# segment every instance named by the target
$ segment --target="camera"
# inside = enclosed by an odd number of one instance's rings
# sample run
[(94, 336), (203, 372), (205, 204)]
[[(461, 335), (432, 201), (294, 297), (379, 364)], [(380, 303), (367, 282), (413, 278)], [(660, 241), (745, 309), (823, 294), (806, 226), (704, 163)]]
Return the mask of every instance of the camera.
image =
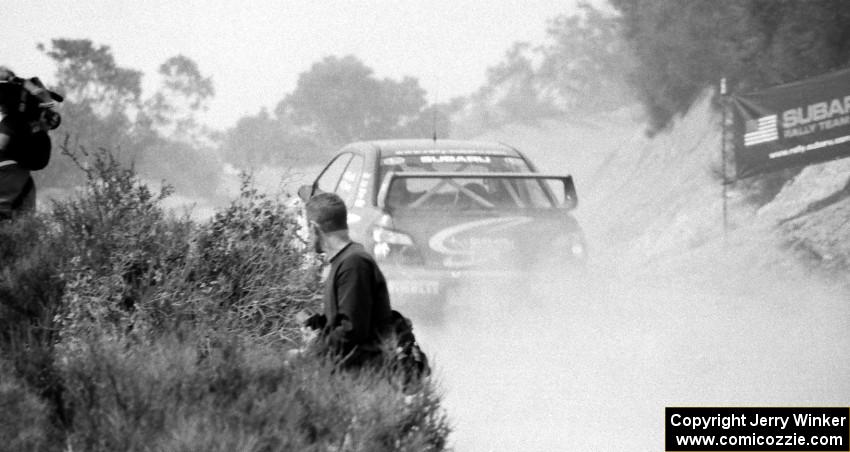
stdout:
[(17, 116), (28, 123), (52, 130), (58, 127), (61, 123), (61, 115), (55, 111), (55, 107), (64, 100), (62, 96), (47, 89), (37, 77), (25, 79), (14, 76), (10, 70), (2, 74), (6, 77), (0, 77), (0, 103), (6, 115)]

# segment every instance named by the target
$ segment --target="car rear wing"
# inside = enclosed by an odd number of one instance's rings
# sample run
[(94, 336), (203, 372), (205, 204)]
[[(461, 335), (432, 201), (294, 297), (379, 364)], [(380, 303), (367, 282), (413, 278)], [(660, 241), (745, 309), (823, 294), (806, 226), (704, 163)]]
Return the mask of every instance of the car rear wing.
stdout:
[(495, 207), (480, 195), (451, 180), (454, 179), (513, 179), (549, 181), (561, 182), (563, 186), (563, 200), (559, 201), (557, 195), (552, 192), (548, 184), (541, 184), (542, 188), (553, 204), (566, 209), (571, 210), (577, 207), (578, 200), (572, 175), (557, 175), (534, 173), (498, 172), (425, 172), (390, 171), (385, 176), (380, 186), (377, 198), (377, 206), (384, 210), (388, 209), (387, 201), (393, 182), (400, 179), (442, 179), (444, 184), (453, 185), (458, 191), (462, 192), (480, 204), (486, 206)]

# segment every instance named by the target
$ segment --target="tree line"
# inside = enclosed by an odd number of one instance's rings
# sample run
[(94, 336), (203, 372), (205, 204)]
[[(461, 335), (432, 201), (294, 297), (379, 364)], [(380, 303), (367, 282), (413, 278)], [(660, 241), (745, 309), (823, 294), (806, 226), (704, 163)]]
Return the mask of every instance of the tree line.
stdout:
[[(464, 123), (476, 122), (479, 127), (492, 127), (508, 121), (525, 121), (575, 111), (617, 108), (629, 94), (622, 75), (631, 62), (622, 58), (624, 43), (619, 36), (616, 17), (584, 4), (578, 14), (557, 16), (549, 23), (547, 44), (516, 43), (502, 60), (488, 70), (485, 85), (474, 93), (439, 104), (429, 104), (426, 93), (415, 77), (382, 78), (355, 56), (327, 56), (299, 74), (294, 91), (284, 93), (274, 108), (243, 116), (227, 130), (213, 130), (201, 124), (198, 118), (216, 94), (212, 77), (203, 74), (196, 62), (181, 54), (165, 60), (158, 70), (159, 88), (149, 96), (142, 92), (143, 72), (118, 64), (110, 47), (84, 39), (55, 39), (37, 47), (56, 64), (55, 89), (65, 94), (63, 131), (69, 134), (72, 147), (93, 150), (103, 147), (117, 150), (122, 161), (135, 164), (140, 173), (165, 178), (180, 191), (210, 193), (225, 162), (247, 169), (267, 165), (300, 166), (322, 162), (343, 143), (365, 139), (450, 137)], [(81, 177), (66, 156), (56, 155), (52, 164), (38, 176), (42, 186), (74, 186)]]
[(732, 91), (747, 92), (801, 79), (846, 67), (850, 61), (850, 1), (834, 0), (609, 0), (613, 10), (601, 9), (588, 3), (580, 3), (577, 12), (558, 16), (549, 21), (545, 43), (537, 45), (518, 41), (506, 53), (502, 60), (488, 70), (486, 85), (467, 99), (467, 106), (475, 105), (471, 115), (486, 125), (616, 109), (638, 101), (645, 109), (649, 134), (664, 130), (676, 115), (686, 111), (703, 90), (715, 86), (725, 77)]
[(315, 63), (298, 77), (295, 89), (278, 102), (273, 112), (262, 110), (254, 115), (244, 117), (224, 136), (223, 151), (226, 158), (252, 166), (267, 164), (275, 165), (323, 161), (330, 151), (347, 142), (374, 139), (420, 137), (429, 137), (438, 129), (441, 136), (447, 136), (448, 113), (426, 102), (426, 92), (419, 84), (418, 78), (407, 76), (399, 80), (377, 77), (371, 69), (355, 56), (349, 55), (344, 57), (328, 56)]
[[(180, 55), (169, 58), (159, 68), (160, 88), (150, 96), (142, 96), (142, 72), (118, 65), (109, 47), (86, 40), (57, 39), (38, 47), (56, 63), (57, 90), (66, 93), (64, 130), (84, 146), (118, 148), (126, 160), (135, 162), (141, 172), (161, 175), (179, 187), (189, 165), (201, 181), (215, 181), (225, 161), (241, 167), (317, 164), (341, 144), (349, 141), (384, 138), (474, 136), (478, 131), (506, 123), (612, 110), (638, 102), (645, 108), (650, 134), (664, 129), (677, 114), (684, 112), (702, 91), (726, 76), (733, 91), (744, 92), (799, 79), (847, 66), (850, 36), (850, 1), (830, 0), (611, 0), (607, 10), (583, 2), (573, 13), (557, 15), (548, 22), (545, 43), (517, 42), (507, 50), (503, 58), (487, 70), (485, 84), (475, 92), (437, 105), (427, 103), (427, 94), (415, 77), (382, 78), (355, 56), (327, 56), (300, 73), (294, 91), (283, 93), (274, 108), (243, 117), (224, 132), (207, 129), (197, 119), (215, 94), (212, 78), (203, 74), (193, 59)], [(50, 183), (68, 183), (74, 177), (60, 157), (40, 177)], [(192, 181), (185, 188), (204, 187)]]
[(452, 126), (462, 135), (473, 136), (485, 129), (513, 122), (533, 122), (541, 119), (585, 115), (614, 110), (633, 104), (635, 98), (625, 76), (631, 71), (634, 63), (621, 32), (620, 18), (612, 12), (602, 10), (587, 3), (580, 3), (574, 13), (556, 15), (547, 22), (545, 39), (543, 43), (516, 42), (508, 49), (501, 60), (487, 69), (485, 84), (472, 94), (453, 101)]
[[(159, 68), (160, 86), (152, 95), (144, 96), (142, 90), (143, 72), (118, 64), (109, 46), (96, 44), (87, 39), (54, 39), (48, 44), (39, 44), (38, 48), (56, 64), (56, 90), (66, 95), (61, 111), (65, 120), (61, 130), (68, 134), (71, 147), (92, 150), (104, 148), (116, 149), (122, 161), (134, 164), (140, 173), (165, 177), (179, 190), (184, 188), (208, 193), (218, 177), (223, 163), (230, 163), (243, 168), (254, 168), (265, 165), (302, 165), (324, 161), (329, 153), (345, 142), (368, 139), (431, 136), (436, 127), (445, 137), (448, 121), (447, 115), (425, 101), (426, 92), (412, 76), (397, 80), (376, 77), (372, 70), (354, 56), (326, 57), (301, 74), (293, 91), (283, 96), (272, 112), (264, 109), (243, 117), (225, 131), (213, 130), (199, 123), (199, 114), (206, 110), (215, 92), (212, 78), (203, 74), (195, 61), (181, 54), (168, 58)], [(80, 183), (81, 174), (69, 170), (73, 165), (66, 156), (56, 155), (52, 164), (39, 177), (46, 186), (71, 186)]]
[[(203, 75), (195, 62), (182, 54), (170, 57), (159, 66), (157, 75), (160, 79), (159, 89), (150, 96), (144, 96), (142, 90), (142, 71), (118, 65), (109, 45), (96, 45), (89, 39), (55, 39), (47, 44), (39, 44), (38, 48), (56, 64), (55, 89), (66, 97), (61, 108), (64, 124), (53, 134), (54, 146), (92, 153), (104, 148), (112, 149), (123, 163), (132, 164), (142, 173), (167, 178), (179, 189), (202, 192), (210, 187), (193, 183), (199, 181), (215, 181), (220, 168), (214, 152), (216, 134), (199, 123), (197, 115), (204, 110), (215, 93), (212, 79)], [(46, 169), (36, 174), (42, 187), (65, 187), (80, 185), (84, 177), (68, 156), (54, 150), (52, 162)], [(192, 168), (193, 176), (191, 183), (186, 180), (186, 168)]]
[(845, 67), (850, 63), (850, 2), (833, 0), (609, 0), (619, 13), (620, 34), (628, 43), (628, 49), (636, 63), (628, 79), (648, 114), (650, 131), (658, 131), (667, 126), (675, 115), (686, 110), (703, 89), (716, 85), (726, 76), (733, 91), (746, 92), (801, 79)]

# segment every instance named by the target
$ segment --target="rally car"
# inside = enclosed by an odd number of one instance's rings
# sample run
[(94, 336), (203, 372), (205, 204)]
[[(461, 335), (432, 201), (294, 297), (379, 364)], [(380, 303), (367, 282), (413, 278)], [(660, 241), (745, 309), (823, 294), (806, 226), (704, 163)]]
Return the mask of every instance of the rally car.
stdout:
[(504, 144), (473, 141), (443, 140), (385, 140), (353, 143), (342, 148), (312, 183), (299, 189), (302, 200), (318, 192), (336, 192), (348, 206), (348, 223), (352, 239), (361, 243), (374, 255), (386, 277), (394, 304), (413, 299), (434, 298), (443, 299), (451, 289), (470, 277), (489, 277), (503, 281), (534, 268), (542, 262), (567, 268), (580, 267), (586, 259), (586, 247), (582, 231), (570, 212), (578, 205), (572, 176), (540, 174), (520, 151)]

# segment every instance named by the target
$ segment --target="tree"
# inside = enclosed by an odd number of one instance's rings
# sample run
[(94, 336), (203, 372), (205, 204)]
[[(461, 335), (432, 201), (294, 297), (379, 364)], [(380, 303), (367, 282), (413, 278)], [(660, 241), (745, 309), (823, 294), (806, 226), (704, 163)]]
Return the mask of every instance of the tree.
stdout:
[(276, 108), (277, 117), (289, 119), (296, 125), (319, 134), (326, 140), (335, 143), (342, 143), (355, 140), (394, 137), (404, 133), (408, 125), (417, 121), (426, 104), (425, 93), (415, 78), (406, 77), (399, 82), (389, 79), (378, 80), (372, 70), (354, 56), (339, 58), (330, 56), (314, 64), (309, 71), (300, 74), (295, 91), (288, 95)]
[(633, 59), (620, 32), (621, 28), (618, 17), (601, 11), (585, 3), (579, 3), (580, 14), (561, 15), (550, 21), (547, 31), (548, 44), (540, 48), (542, 60), (537, 74), (543, 86), (552, 91), (543, 94), (565, 110), (595, 111), (616, 109), (633, 100), (625, 75), (631, 70)]
[(226, 132), (222, 144), (222, 155), (227, 161), (250, 168), (255, 168), (265, 165), (295, 165), (309, 163), (319, 163), (328, 156), (321, 151), (323, 147), (315, 140), (292, 125), (270, 115), (264, 108), (256, 115), (243, 117), (238, 120), (235, 126)]
[(146, 111), (153, 125), (163, 130), (163, 134), (169, 134), (175, 137), (184, 137), (197, 138), (200, 127), (196, 118), (196, 114), (207, 109), (209, 100), (214, 96), (215, 92), (211, 78), (202, 75), (196, 63), (192, 60), (182, 55), (177, 55), (166, 60), (159, 68), (159, 74), (162, 80), (162, 88), (145, 103)]
[(401, 126), (396, 131), (395, 136), (399, 137), (418, 138), (432, 137), (436, 135), (439, 138), (443, 139), (449, 137), (452, 129), (450, 115), (459, 108), (451, 102), (448, 103), (434, 104), (423, 109), (417, 117)]
[(37, 48), (57, 63), (56, 78), (58, 82), (57, 89), (65, 93), (67, 98), (77, 104), (85, 104), (91, 106), (95, 112), (104, 117), (113, 114), (127, 111), (128, 106), (136, 107), (140, 99), (142, 72), (135, 70), (121, 67), (117, 65), (109, 46), (101, 45), (96, 47), (89, 39), (52, 39), (50, 48), (38, 43)]
[(495, 107), (504, 115), (506, 120), (534, 120), (542, 117), (555, 115), (558, 111), (551, 99), (547, 99), (544, 93), (547, 89), (540, 85), (542, 81), (533, 62), (539, 50), (533, 49), (529, 43), (516, 42), (507, 52), (503, 61), (496, 66), (489, 68), (487, 72), (488, 85), (491, 93), (495, 93)]
[(748, 91), (800, 79), (846, 66), (850, 49), (850, 34), (847, 26), (850, 22), (850, 2), (839, 0), (814, 0), (808, 1), (776, 0), (611, 0), (612, 5), (620, 11), (623, 34), (637, 60), (631, 79), (651, 118), (650, 131), (663, 129), (675, 114), (685, 111), (703, 89), (717, 84), (721, 77), (727, 77), (736, 91)]
[[(89, 150), (107, 148), (115, 152), (122, 163), (138, 165), (139, 172), (148, 177), (165, 177), (179, 189), (196, 190), (201, 186), (192, 180), (203, 181), (206, 187), (218, 172), (212, 170), (219, 165), (218, 158), (211, 154), (210, 138), (197, 124), (194, 116), (214, 94), (211, 80), (202, 76), (196, 64), (189, 58), (182, 56), (171, 57), (159, 68), (164, 84), (154, 96), (146, 100), (142, 98), (142, 72), (118, 65), (109, 46), (95, 45), (89, 40), (53, 39), (49, 45), (39, 44), (37, 48), (56, 62), (57, 91), (66, 95), (60, 110), (64, 124), (53, 134), (54, 141), (64, 133), (69, 135), (72, 148), (82, 147)], [(54, 186), (77, 185), (82, 176), (68, 159), (54, 150), (54, 158), (51, 164), (37, 175), (41, 182)], [(191, 161), (191, 172), (186, 166)]]
[(579, 13), (557, 16), (549, 22), (546, 42), (536, 46), (522, 42), (513, 43), (501, 62), (487, 70), (487, 83), (471, 97), (462, 114), (464, 125), (474, 130), (513, 121), (530, 121), (572, 113), (585, 114), (589, 111), (604, 111), (618, 108), (632, 100), (625, 76), (633, 61), (621, 35), (618, 16), (600, 11), (588, 4), (581, 3)]
[[(55, 90), (66, 96), (60, 110), (63, 120), (62, 126), (53, 133), (54, 141), (65, 133), (69, 136), (73, 147), (79, 146), (91, 150), (103, 147), (120, 151), (122, 160), (129, 161), (138, 153), (137, 141), (132, 132), (135, 128), (135, 116), (140, 107), (142, 72), (118, 66), (109, 47), (104, 45), (96, 46), (89, 40), (53, 39), (49, 47), (39, 43), (37, 48), (54, 60), (57, 67), (56, 76), (57, 85)], [(52, 163), (44, 170), (37, 173), (38, 181), (57, 186), (79, 184), (82, 180), (82, 174), (73, 170), (74, 164), (54, 149)]]

